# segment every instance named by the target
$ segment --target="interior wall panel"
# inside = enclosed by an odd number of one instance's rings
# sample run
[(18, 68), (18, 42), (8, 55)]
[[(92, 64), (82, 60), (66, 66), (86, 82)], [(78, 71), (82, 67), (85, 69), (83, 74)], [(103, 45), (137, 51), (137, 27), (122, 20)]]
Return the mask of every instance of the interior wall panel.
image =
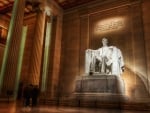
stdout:
[[(147, 51), (145, 51), (145, 45), (142, 15), (141, 10), (142, 12), (142, 3), (140, 0), (136, 1), (122, 1), (124, 0), (118, 2), (112, 1), (112, 4), (108, 4), (106, 3), (102, 4), (98, 3), (96, 4), (92, 4), (83, 8), (77, 8), (73, 10), (66, 11), (64, 15), (63, 28), (63, 44), (62, 48), (63, 52), (62, 53), (63, 57), (62, 74), (61, 81), (66, 80), (64, 81), (70, 80), (74, 83), (76, 77), (70, 78), (70, 76), (80, 76), (84, 75), (85, 61), (85, 52), (86, 48), (97, 49), (102, 46), (101, 39), (104, 37), (108, 38), (109, 44), (118, 47), (122, 51), (125, 63), (125, 71), (122, 77), (124, 78), (126, 89), (126, 95), (131, 97), (142, 98), (148, 98), (148, 91), (149, 87), (148, 82), (147, 66), (146, 55)], [(78, 32), (72, 29), (73, 25), (72, 23), (74, 19), (76, 19), (76, 24), (80, 24), (80, 26), (75, 26), (79, 28), (80, 34), (75, 38), (80, 38), (79, 41), (80, 45), (70, 40), (74, 40), (73, 36)], [(72, 53), (75, 57), (74, 61), (69, 63), (68, 59)], [(73, 45), (76, 45), (75, 48), (79, 48), (79, 53), (72, 50)], [(70, 88), (66, 88), (64, 92), (70, 92), (73, 90)], [(77, 15), (81, 15), (78, 18), (74, 18), (73, 15)], [(69, 82), (72, 88), (74, 87), (73, 83)], [(80, 65), (73, 65), (77, 63), (78, 60)], [(63, 87), (68, 87), (65, 83)], [(79, 71), (79, 74), (77, 75), (76, 71)], [(144, 94), (140, 93), (144, 91)], [(79, 70), (75, 69), (79, 68)]]

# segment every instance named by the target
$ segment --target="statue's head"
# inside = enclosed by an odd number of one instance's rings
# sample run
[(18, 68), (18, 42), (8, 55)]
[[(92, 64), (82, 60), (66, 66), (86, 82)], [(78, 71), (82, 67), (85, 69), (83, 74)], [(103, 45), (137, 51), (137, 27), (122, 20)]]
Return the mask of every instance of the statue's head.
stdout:
[(102, 37), (102, 42), (103, 46), (107, 46), (108, 42), (108, 39), (104, 37), (103, 39)]

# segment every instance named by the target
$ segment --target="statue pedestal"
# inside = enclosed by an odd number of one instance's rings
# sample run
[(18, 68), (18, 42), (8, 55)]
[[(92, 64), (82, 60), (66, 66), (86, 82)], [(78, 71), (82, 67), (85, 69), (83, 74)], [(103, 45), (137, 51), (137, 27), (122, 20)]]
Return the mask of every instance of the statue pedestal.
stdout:
[(95, 106), (95, 102), (97, 105), (96, 106), (100, 106), (98, 104), (105, 103), (118, 103), (127, 101), (125, 94), (124, 82), (122, 78), (115, 75), (96, 74), (95, 74), (91, 75), (78, 76), (76, 79), (76, 83), (74, 96), (75, 100), (78, 100), (81, 106), (93, 106), (90, 104), (93, 104)]
[(122, 78), (114, 75), (108, 75), (92, 74), (94, 75), (90, 75), (78, 76), (76, 79), (75, 88), (75, 92), (71, 95), (69, 97), (63, 98), (60, 100), (60, 104), (63, 105), (83, 107), (97, 107), (114, 108), (119, 108), (121, 104), (127, 102), (128, 100), (124, 93), (124, 83)]
[(115, 75), (108, 75), (92, 74), (94, 75), (82, 76), (77, 77), (76, 81), (76, 85), (75, 92), (78, 93), (104, 93), (119, 94), (124, 94), (124, 82), (122, 78)]

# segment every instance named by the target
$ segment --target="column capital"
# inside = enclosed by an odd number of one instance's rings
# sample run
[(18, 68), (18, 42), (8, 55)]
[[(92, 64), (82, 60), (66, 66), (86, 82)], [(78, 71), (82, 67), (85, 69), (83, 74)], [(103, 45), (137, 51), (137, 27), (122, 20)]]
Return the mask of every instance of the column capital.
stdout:
[(40, 11), (41, 11), (47, 16), (53, 16), (52, 9), (50, 7), (43, 4), (41, 4), (40, 7)]
[(52, 16), (53, 14), (52, 15), (52, 10), (50, 6), (48, 6), (46, 1), (45, 0), (41, 1), (43, 0), (26, 0), (26, 5), (31, 8), (29, 9), (32, 9), (32, 11), (37, 13), (40, 12), (44, 13), (46, 16)]
[(52, 14), (50, 7), (46, 6), (44, 8), (44, 12), (47, 16), (51, 16)]

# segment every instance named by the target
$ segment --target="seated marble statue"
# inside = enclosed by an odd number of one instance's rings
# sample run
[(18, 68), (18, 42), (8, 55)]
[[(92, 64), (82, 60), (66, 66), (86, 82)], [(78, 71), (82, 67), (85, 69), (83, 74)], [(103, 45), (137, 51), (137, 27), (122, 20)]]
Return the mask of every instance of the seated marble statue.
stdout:
[(89, 74), (92, 73), (92, 74), (95, 73), (103, 74), (114, 75), (120, 76), (122, 74), (124, 65), (123, 57), (121, 51), (117, 47), (113, 46), (108, 46), (107, 43), (108, 45), (108, 40), (105, 38), (103, 38), (102, 41), (103, 46), (100, 48), (96, 50), (88, 49), (86, 50), (85, 61), (85, 73)]

